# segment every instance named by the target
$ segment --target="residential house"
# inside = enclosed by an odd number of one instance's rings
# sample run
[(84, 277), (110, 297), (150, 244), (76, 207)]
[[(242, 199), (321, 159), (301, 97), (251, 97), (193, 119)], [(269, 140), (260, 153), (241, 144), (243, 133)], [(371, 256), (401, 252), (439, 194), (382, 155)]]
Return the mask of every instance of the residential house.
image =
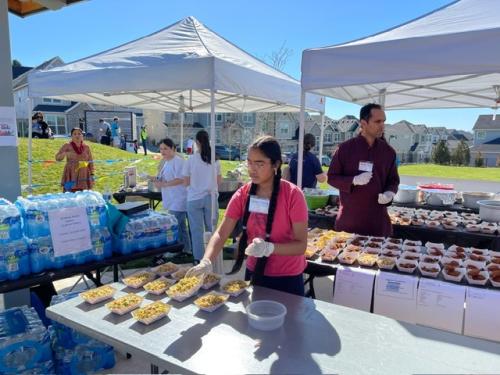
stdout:
[[(25, 67), (17, 67), (13, 81), (13, 92), (18, 130), (19, 136), (28, 136), (29, 126), (33, 112), (41, 111), (44, 115), (44, 118), (50, 127), (54, 135), (67, 136), (72, 128), (79, 127), (93, 135), (94, 139), (99, 138), (98, 129), (98, 113), (104, 118), (107, 113), (109, 122), (116, 115), (124, 120), (121, 122), (122, 134), (127, 135), (128, 139), (135, 138), (136, 134), (135, 128), (133, 120), (128, 121), (129, 118), (135, 118), (131, 109), (118, 107), (103, 106), (49, 98), (31, 98), (31, 103), (28, 102), (28, 74), (33, 69), (48, 69), (62, 65), (63, 61), (58, 57), (54, 57), (33, 68)], [(127, 112), (124, 116), (118, 114), (122, 112)], [(30, 109), (31, 105), (32, 113), (29, 113)], [(138, 115), (142, 114), (139, 110)]]
[(486, 115), (480, 115), (477, 120), (473, 128), (474, 135), (473, 146), (471, 149), (471, 164), (473, 164), (477, 158), (482, 158), (484, 161), (484, 165), (489, 167), (500, 166), (500, 116)]
[(413, 155), (419, 143), (420, 137), (415, 132), (414, 125), (406, 120), (402, 120), (392, 125), (386, 125), (385, 130), (385, 137), (388, 142), (394, 149), (400, 162), (405, 163), (409, 163), (413, 162)]
[[(341, 134), (338, 130), (336, 121), (327, 116), (324, 116), (323, 148), (323, 155), (328, 155), (328, 157), (340, 142), (341, 144), (340, 138)], [(316, 145), (312, 152), (319, 154), (320, 141), (321, 135), (321, 115), (311, 115), (312, 125), (309, 129), (305, 129), (305, 133), (310, 133), (314, 135), (316, 139)]]

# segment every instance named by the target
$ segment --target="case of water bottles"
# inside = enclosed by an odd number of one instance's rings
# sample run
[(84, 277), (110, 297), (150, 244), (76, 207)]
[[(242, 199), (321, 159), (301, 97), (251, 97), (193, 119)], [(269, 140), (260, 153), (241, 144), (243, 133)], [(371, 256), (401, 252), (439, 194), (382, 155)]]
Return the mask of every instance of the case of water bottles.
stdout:
[(102, 228), (91, 228), (91, 248), (77, 253), (73, 253), (60, 256), (55, 256), (52, 240), (50, 236), (41, 237), (31, 240), (29, 244), (29, 260), (32, 273), (37, 273), (47, 269), (60, 269), (66, 266), (82, 264), (94, 261), (99, 261), (112, 256), (112, 238), (108, 229), (106, 227)]
[(21, 215), (19, 209), (13, 204), (6, 199), (0, 198), (0, 245), (8, 243), (12, 241), (18, 240), (22, 238), (21, 221)]
[(90, 228), (103, 227), (107, 227), (107, 214), (106, 203), (102, 196), (99, 192), (91, 191), (82, 191), (74, 193), (68, 192), (64, 193), (37, 195), (38, 196), (19, 197), (16, 202), (17, 207), (20, 209), (23, 220), (23, 231), (25, 236), (29, 238), (36, 238), (50, 235), (49, 216), (49, 211), (65, 208), (74, 207), (85, 207), (89, 222)]
[(0, 281), (19, 279), (22, 275), (27, 275), (31, 273), (30, 260), (28, 245), (24, 239), (17, 240), (14, 240), (4, 244), (0, 244)]
[[(113, 347), (93, 339), (57, 322), (53, 322), (49, 329), (55, 361), (55, 365), (56, 373), (65, 375), (86, 374), (114, 367), (115, 363), (114, 351)], [(74, 292), (55, 296), (52, 298), (51, 305), (57, 304), (77, 296), (79, 292)]]
[(178, 239), (178, 222), (174, 215), (147, 210), (147, 211), (130, 216), (129, 221), (126, 225), (124, 230), (115, 240), (114, 250), (121, 254), (127, 254), (168, 245), (175, 243)]
[(33, 374), (47, 374), (54, 373), (52, 361), (52, 353), (49, 333), (39, 318), (35, 310), (25, 306), (8, 309), (0, 312), (0, 374), (22, 374), (26, 373)]

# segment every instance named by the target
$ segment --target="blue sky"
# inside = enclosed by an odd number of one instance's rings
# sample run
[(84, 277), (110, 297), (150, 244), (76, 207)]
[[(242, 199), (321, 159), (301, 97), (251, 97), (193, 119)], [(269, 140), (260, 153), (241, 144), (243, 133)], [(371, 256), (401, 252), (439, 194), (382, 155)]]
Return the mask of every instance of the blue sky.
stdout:
[[(69, 62), (105, 50), (156, 31), (191, 15), (219, 34), (253, 55), (265, 60), (283, 44), (293, 51), (284, 69), (287, 73), (300, 80), (300, 68), (301, 54), (304, 49), (342, 43), (382, 31), (410, 20), (451, 2), (451, 0), (320, 0), (313, 1), (293, 0), (254, 0), (250, 1), (236, 0), (195, 0), (190, 2), (183, 0), (90, 0), (53, 12), (46, 12), (23, 19), (13, 15), (9, 16), (12, 58), (18, 59), (23, 65), (32, 66), (58, 55), (65, 61)], [(457, 109), (453, 110), (432, 110), (392, 111), (387, 113), (387, 122), (392, 123), (404, 119), (412, 122), (470, 130), (479, 114), (492, 114), (490, 109)], [(328, 99), (326, 112), (328, 116), (337, 119), (346, 114), (359, 115), (359, 106), (339, 101)]]

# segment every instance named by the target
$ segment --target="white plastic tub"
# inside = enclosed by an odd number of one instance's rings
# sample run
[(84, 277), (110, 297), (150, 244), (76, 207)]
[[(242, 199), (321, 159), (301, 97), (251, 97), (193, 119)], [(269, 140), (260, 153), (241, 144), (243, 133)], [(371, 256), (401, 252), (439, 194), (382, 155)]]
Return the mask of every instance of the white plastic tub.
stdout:
[(287, 311), (286, 307), (282, 304), (271, 300), (260, 300), (253, 302), (247, 306), (246, 310), (250, 326), (256, 329), (264, 331), (268, 331), (277, 329), (283, 325)]

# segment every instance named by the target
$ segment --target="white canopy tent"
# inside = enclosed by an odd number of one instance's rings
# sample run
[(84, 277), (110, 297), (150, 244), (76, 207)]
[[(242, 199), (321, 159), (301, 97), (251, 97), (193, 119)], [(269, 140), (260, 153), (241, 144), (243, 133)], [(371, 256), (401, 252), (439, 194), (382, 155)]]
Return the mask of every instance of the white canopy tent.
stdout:
[[(298, 81), (262, 62), (229, 42), (206, 27), (193, 17), (188, 17), (160, 31), (101, 53), (49, 70), (35, 72), (28, 77), (29, 97), (45, 97), (107, 105), (115, 105), (174, 112), (211, 112), (211, 126), (212, 162), (215, 162), (215, 109), (222, 112), (283, 112), (299, 110), (301, 86)], [(324, 99), (314, 94), (304, 106), (312, 112), (324, 113)], [(213, 204), (217, 201), (214, 195)]]
[[(303, 93), (308, 92), (324, 95), (362, 105), (372, 102), (378, 102), (388, 109), (459, 108), (497, 107), (500, 101), (500, 0), (460, 0), (398, 27), (369, 37), (344, 44), (321, 48), (303, 50), (301, 80)], [(303, 133), (303, 114), (299, 130)], [(303, 173), (299, 168), (299, 182)]]

